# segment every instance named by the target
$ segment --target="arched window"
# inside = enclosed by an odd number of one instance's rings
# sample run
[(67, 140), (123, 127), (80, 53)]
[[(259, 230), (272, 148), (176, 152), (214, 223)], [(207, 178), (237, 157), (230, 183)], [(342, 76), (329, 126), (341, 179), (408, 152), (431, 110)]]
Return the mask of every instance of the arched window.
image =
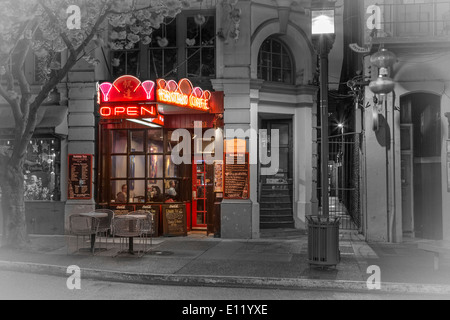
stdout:
[(261, 47), (258, 58), (258, 79), (261, 79), (272, 82), (279, 82), (289, 84), (293, 84), (293, 65), (290, 53), (285, 44), (275, 38), (269, 38), (264, 41)]

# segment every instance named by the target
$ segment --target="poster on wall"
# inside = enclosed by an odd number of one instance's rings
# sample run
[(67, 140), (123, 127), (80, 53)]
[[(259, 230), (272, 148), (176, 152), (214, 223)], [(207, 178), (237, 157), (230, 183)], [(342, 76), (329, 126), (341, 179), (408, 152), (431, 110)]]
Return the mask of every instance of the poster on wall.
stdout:
[(92, 155), (84, 154), (70, 154), (68, 157), (68, 199), (73, 200), (92, 199)]
[(249, 199), (249, 153), (228, 153), (225, 155), (224, 172), (224, 199), (231, 199), (244, 200)]
[(214, 164), (214, 192), (218, 193), (222, 193), (223, 191), (223, 161), (215, 161)]

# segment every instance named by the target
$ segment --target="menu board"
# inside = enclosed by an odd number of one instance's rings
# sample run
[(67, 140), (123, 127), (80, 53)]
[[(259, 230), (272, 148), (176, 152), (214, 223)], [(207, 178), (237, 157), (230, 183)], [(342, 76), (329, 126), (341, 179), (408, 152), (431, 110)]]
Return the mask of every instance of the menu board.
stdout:
[(68, 191), (68, 199), (75, 200), (88, 199), (92, 199), (92, 155), (70, 154), (68, 157), (68, 184), (69, 182)]
[(160, 205), (145, 205), (143, 206), (137, 206), (136, 209), (139, 210), (144, 210), (148, 212), (152, 215), (152, 222), (153, 220), (152, 227), (152, 233), (151, 231), (152, 236), (158, 236), (159, 222)]
[(249, 153), (228, 153), (225, 155), (224, 174), (224, 199), (249, 199)]
[(163, 215), (163, 236), (187, 236), (186, 218), (186, 214), (185, 205), (181, 204), (175, 204), (171, 205), (162, 205)]

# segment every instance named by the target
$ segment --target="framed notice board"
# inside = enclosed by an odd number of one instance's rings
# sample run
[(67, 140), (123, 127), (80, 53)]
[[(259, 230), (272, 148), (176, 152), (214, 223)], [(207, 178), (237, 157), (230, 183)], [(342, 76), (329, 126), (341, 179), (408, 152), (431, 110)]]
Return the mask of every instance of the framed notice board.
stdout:
[(224, 168), (223, 173), (224, 171), (224, 199), (235, 199), (244, 200), (249, 199), (249, 153), (226, 153), (225, 155)]
[(69, 154), (68, 159), (68, 199), (73, 200), (92, 199), (92, 160), (93, 156), (89, 154)]
[(172, 204), (168, 205), (162, 205), (163, 231), (163, 236), (187, 236), (186, 215), (186, 208), (184, 204)]

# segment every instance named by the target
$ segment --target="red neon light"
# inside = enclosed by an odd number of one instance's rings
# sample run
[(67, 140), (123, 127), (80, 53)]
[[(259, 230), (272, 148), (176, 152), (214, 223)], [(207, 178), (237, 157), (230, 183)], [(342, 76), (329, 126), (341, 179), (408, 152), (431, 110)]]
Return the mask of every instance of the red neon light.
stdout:
[(155, 105), (138, 105), (118, 105), (117, 106), (111, 105), (101, 106), (99, 111), (100, 115), (104, 118), (113, 119), (138, 118), (153, 118), (157, 116), (156, 107)]
[(149, 80), (142, 83), (136, 77), (130, 76), (122, 76), (115, 80), (113, 84), (106, 82), (103, 83), (98, 86), (102, 94), (100, 98), (100, 103), (119, 102), (142, 102), (155, 101), (155, 83)]
[(196, 87), (196, 88), (193, 87), (191, 82), (187, 79), (183, 79), (177, 84), (175, 81), (171, 80), (167, 82), (163, 79), (157, 79), (157, 101), (200, 110), (205, 111), (209, 111), (209, 102), (212, 94), (208, 91), (204, 91), (200, 88)]
[(158, 114), (159, 115), (155, 118), (150, 118), (144, 119), (145, 121), (160, 125), (160, 126), (164, 126), (164, 115)]

